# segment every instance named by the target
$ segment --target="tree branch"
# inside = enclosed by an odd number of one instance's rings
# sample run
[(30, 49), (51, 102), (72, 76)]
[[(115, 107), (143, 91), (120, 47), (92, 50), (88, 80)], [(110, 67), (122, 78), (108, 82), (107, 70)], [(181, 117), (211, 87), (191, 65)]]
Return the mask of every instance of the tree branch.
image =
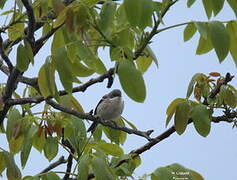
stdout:
[(27, 34), (27, 38), (30, 43), (33, 48), (34, 46), (34, 39), (35, 23), (36, 23), (35, 20), (33, 8), (31, 4), (30, 4), (28, 0), (22, 0), (22, 2), (25, 8), (26, 8), (28, 19), (28, 25)]
[(118, 126), (116, 124), (109, 121), (103, 121), (100, 117), (94, 116), (89, 113), (81, 113), (72, 109), (65, 107), (57, 103), (50, 99), (46, 99), (46, 102), (54, 108), (61, 111), (75, 116), (81, 119), (85, 119), (90, 120), (94, 122), (97, 122), (105, 126), (111, 127), (111, 128), (123, 131), (129, 134), (134, 134), (145, 138), (149, 141), (153, 140), (152, 139), (150, 136), (150, 134), (154, 131), (152, 130), (144, 131), (134, 130), (136, 129), (131, 129), (126, 127)]
[(11, 72), (13, 68), (13, 66), (9, 58), (5, 53), (3, 45), (3, 40), (0, 32), (0, 54), (2, 58), (6, 63), (10, 71)]
[[(174, 126), (172, 126), (172, 127), (162, 133), (156, 137), (151, 141), (140, 147), (131, 151), (130, 154), (134, 154), (139, 155), (148, 150), (152, 147), (157, 144), (163, 140), (167, 138), (176, 131)], [(233, 119), (225, 115), (222, 116), (212, 117), (212, 122), (217, 123), (222, 122), (226, 122), (230, 123), (233, 122)], [(231, 117), (236, 118), (237, 116), (237, 112), (235, 112), (231, 114)], [(189, 125), (192, 121), (192, 119), (189, 119)]]
[(57, 161), (51, 164), (46, 168), (39, 173), (40, 174), (45, 173), (53, 169), (58, 166), (67, 162), (68, 161), (64, 159), (64, 156), (61, 156)]

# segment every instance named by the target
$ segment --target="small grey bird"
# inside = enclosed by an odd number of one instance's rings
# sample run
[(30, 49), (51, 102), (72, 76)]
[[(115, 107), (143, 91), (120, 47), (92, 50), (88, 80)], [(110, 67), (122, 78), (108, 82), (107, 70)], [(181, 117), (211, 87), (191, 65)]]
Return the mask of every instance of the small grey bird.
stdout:
[[(121, 95), (121, 91), (118, 89), (114, 89), (109, 93), (103, 96), (102, 98), (97, 105), (93, 114), (98, 116), (103, 119), (102, 120), (106, 121), (115, 119), (121, 115), (123, 111), (124, 107), (124, 102)], [(93, 122), (92, 124), (87, 131), (88, 132), (92, 131), (92, 134), (98, 124), (97, 122)]]

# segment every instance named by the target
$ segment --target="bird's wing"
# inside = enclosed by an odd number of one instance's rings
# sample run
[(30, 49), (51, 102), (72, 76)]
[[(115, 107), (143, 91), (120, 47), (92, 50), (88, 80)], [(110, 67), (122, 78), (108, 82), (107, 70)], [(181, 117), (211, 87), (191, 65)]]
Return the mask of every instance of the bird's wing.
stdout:
[(94, 114), (95, 116), (97, 113), (97, 109), (100, 104), (106, 99), (104, 98), (107, 98), (107, 96), (105, 97), (104, 95), (97, 105), (95, 109)]

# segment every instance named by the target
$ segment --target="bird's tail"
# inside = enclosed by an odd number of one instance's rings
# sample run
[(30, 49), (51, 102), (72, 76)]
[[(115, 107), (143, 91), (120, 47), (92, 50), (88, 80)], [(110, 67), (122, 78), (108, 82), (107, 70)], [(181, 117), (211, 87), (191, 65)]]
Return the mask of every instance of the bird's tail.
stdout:
[(88, 128), (87, 132), (90, 132), (91, 130), (92, 134), (95, 130), (98, 124), (98, 122), (93, 122), (91, 126)]

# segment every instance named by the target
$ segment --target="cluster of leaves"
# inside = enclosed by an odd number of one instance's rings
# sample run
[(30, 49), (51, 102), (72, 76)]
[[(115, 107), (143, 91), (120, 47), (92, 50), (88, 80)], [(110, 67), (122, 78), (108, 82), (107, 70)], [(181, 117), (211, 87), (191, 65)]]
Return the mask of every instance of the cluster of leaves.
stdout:
[[(229, 85), (222, 85), (220, 88), (220, 92), (214, 97), (210, 96), (213, 91), (217, 88), (219, 84), (224, 78), (220, 74), (216, 72), (211, 72), (208, 77), (204, 74), (200, 73), (195, 74), (191, 80), (188, 87), (186, 98), (177, 98), (171, 102), (167, 109), (166, 114), (167, 114), (166, 127), (174, 115), (174, 123), (176, 131), (179, 135), (183, 134), (189, 122), (193, 122), (194, 126), (197, 131), (201, 136), (205, 137), (209, 134), (211, 127), (212, 115), (215, 109), (221, 108), (229, 111), (235, 109), (237, 105), (237, 90), (233, 86)], [(192, 94), (194, 95), (195, 101), (189, 99)], [(218, 77), (218, 79), (213, 79), (213, 77)]]
[[(30, 64), (34, 66), (34, 57), (42, 45), (52, 36), (51, 53), (45, 60), (43, 65), (39, 69), (36, 86), (26, 88), (22, 96), (14, 92), (13, 97), (17, 99), (33, 97), (53, 98), (62, 106), (84, 113), (83, 106), (72, 96), (73, 85), (81, 83), (83, 77), (91, 77), (94, 73), (102, 74), (107, 72), (104, 60), (98, 56), (100, 48), (108, 48), (111, 61), (115, 63), (115, 72), (118, 76), (123, 89), (130, 98), (137, 102), (143, 102), (146, 97), (146, 89), (143, 75), (153, 62), (158, 66), (157, 59), (148, 44), (154, 35), (160, 32), (157, 28), (162, 21), (163, 16), (171, 4), (177, 2), (172, 0), (163, 0), (159, 2), (150, 0), (125, 0), (120, 4), (114, 1), (108, 1), (90, 0), (71, 1), (65, 4), (60, 0), (39, 0), (31, 1), (36, 22), (43, 25), (40, 31), (36, 33), (40, 36), (35, 45), (31, 45), (26, 38), (26, 28), (30, 18), (24, 10), (22, 1), (16, 0), (15, 8), (2, 12), (1, 16), (12, 17), (8, 23), (0, 28), (0, 32), (7, 32), (9, 43), (4, 50), (5, 54), (10, 54), (12, 45), (17, 45), (16, 62), (16, 68), (23, 73), (30, 69)], [(62, 112), (54, 112), (47, 104), (41, 113), (34, 113), (33, 107), (38, 104), (29, 104), (20, 105), (22, 114), (17, 107), (12, 107), (8, 113), (7, 118), (6, 129), (1, 125), (1, 132), (6, 134), (10, 153), (1, 148), (0, 157), (0, 175), (5, 169), (8, 178), (12, 180), (22, 179), (21, 172), (14, 160), (14, 155), (20, 153), (20, 158), (22, 169), (26, 166), (32, 147), (42, 153), (51, 162), (58, 154), (59, 145), (69, 151), (61, 142), (62, 139), (68, 140), (75, 149), (75, 153), (69, 152), (73, 159), (77, 162), (75, 170), (72, 174), (81, 179), (86, 179), (92, 174), (97, 179), (117, 179), (132, 176), (133, 172), (141, 163), (140, 157), (136, 154), (125, 154), (121, 146), (126, 140), (127, 134), (122, 131), (112, 129), (107, 127), (99, 126), (94, 133), (92, 139), (86, 132), (85, 121)], [(236, 89), (230, 85), (222, 86), (219, 94), (213, 99), (208, 97), (215, 85), (210, 77), (203, 74), (196, 74), (190, 82), (186, 99), (182, 98), (175, 99), (167, 109), (167, 125), (175, 114), (175, 126), (177, 133), (182, 135), (191, 117), (195, 127), (200, 135), (207, 136), (210, 130), (212, 113), (214, 108), (236, 107)], [(207, 53), (214, 48), (221, 63), (227, 55), (229, 51), (236, 63), (237, 56), (235, 43), (237, 31), (236, 21), (229, 21), (225, 27), (223, 23), (216, 21), (211, 22), (189, 22), (184, 32), (184, 41), (188, 41), (198, 30), (200, 34), (200, 39), (197, 54)], [(187, 172), (185, 178), (196, 180), (203, 180), (199, 174), (180, 165), (175, 164), (165, 167), (159, 168), (149, 176), (153, 179), (184, 178), (183, 174), (176, 174), (176, 172)], [(209, 19), (213, 13), (217, 15), (222, 8), (224, 0), (219, 0), (217, 5), (212, 1), (203, 1)], [(31, 176), (25, 176), (24, 180), (51, 179), (60, 179), (55, 172), (49, 172)], [(132, 124), (122, 117), (115, 120), (117, 125), (130, 127), (135, 130), (137, 128)], [(60, 96), (55, 78), (57, 74), (68, 95)], [(237, 8), (233, 0), (228, 0), (235, 13)], [(103, 139), (103, 133), (112, 142), (108, 143)], [(193, 94), (198, 102), (187, 99)], [(0, 8), (4, 7), (6, 0), (1, 0)], [(189, 8), (196, 0), (188, 0)], [(4, 102), (0, 102), (0, 109), (4, 108)], [(4, 87), (0, 87), (0, 92), (4, 92)], [(202, 104), (202, 99), (208, 104)], [(212, 2), (211, 6), (206, 2)]]
[(184, 41), (186, 41), (190, 40), (197, 31), (200, 33), (200, 36), (197, 49), (196, 50), (196, 54), (201, 55), (209, 52), (214, 48), (219, 60), (219, 62), (223, 62), (226, 57), (228, 54), (230, 52), (234, 61), (237, 67), (237, 48), (236, 44), (237, 26), (237, 21), (229, 21), (226, 25), (226, 27), (222, 22), (216, 21), (211, 21), (209, 22), (192, 22), (188, 23), (188, 24), (184, 30)]

